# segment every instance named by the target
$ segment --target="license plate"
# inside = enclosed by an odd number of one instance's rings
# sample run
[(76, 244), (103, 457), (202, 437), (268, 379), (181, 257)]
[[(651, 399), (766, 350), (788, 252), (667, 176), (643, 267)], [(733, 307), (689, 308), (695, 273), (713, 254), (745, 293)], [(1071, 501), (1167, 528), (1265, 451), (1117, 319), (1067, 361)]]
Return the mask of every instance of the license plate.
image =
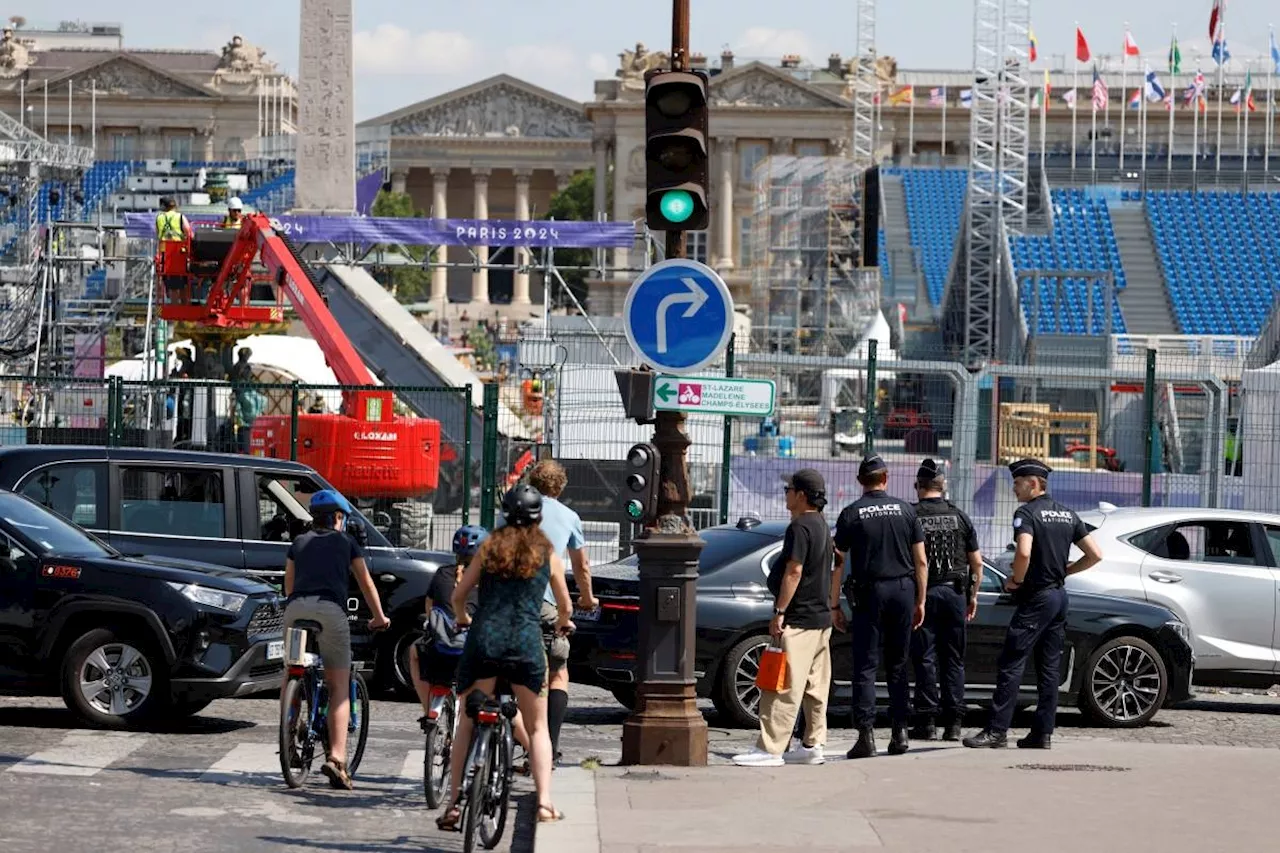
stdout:
[(600, 609), (589, 611), (575, 609), (573, 613), (573, 620), (578, 621), (595, 622), (599, 621), (601, 613)]
[(277, 660), (283, 658), (283, 650), (284, 646), (283, 641), (274, 641), (268, 643), (266, 653), (266, 660)]

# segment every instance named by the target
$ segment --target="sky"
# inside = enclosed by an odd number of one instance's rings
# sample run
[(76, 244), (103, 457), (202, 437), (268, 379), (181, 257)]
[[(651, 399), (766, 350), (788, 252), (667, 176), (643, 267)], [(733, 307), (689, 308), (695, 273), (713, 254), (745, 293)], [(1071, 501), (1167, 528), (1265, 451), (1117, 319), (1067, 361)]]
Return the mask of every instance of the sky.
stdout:
[[(357, 118), (369, 118), (505, 72), (574, 99), (591, 100), (594, 80), (612, 77), (621, 51), (642, 40), (651, 50), (670, 47), (670, 7), (669, 3), (607, 0), (354, 0)], [(56, 0), (56, 14), (39, 11), (49, 3), (9, 4), (10, 14), (25, 14), (31, 28), (67, 20), (122, 23), (127, 47), (219, 48), (236, 32), (263, 49), (289, 73), (297, 73), (299, 0), (262, 0), (258, 3), (144, 3), (139, 0)], [(797, 54), (821, 66), (834, 51), (848, 58), (855, 40), (856, 12), (854, 0), (692, 0), (691, 48), (714, 59), (727, 46), (739, 60)], [(1199, 51), (1206, 71), (1212, 70), (1207, 29), (1211, 0), (1079, 0), (1050, 3), (1031, 1), (1041, 65), (1060, 64), (1074, 52), (1074, 30), (1078, 21), (1095, 55), (1119, 55), (1127, 22), (1114, 10), (1123, 5), (1133, 35), (1152, 67), (1162, 71), (1175, 21), (1182, 50), (1184, 71), (1194, 67)], [(877, 51), (895, 57), (903, 68), (958, 69), (972, 67), (973, 3), (969, 0), (879, 0), (877, 23)], [(1257, 56), (1256, 74), (1266, 74), (1271, 64), (1264, 63), (1270, 23), (1280, 24), (1280, 5), (1274, 0), (1229, 0), (1226, 26), (1229, 49), (1237, 61)]]

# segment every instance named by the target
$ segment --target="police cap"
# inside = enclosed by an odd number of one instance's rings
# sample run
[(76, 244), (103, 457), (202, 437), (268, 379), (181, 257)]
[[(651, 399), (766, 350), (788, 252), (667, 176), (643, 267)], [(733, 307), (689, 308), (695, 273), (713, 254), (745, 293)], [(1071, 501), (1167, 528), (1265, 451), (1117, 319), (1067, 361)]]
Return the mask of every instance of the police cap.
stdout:
[(1052, 470), (1044, 462), (1033, 458), (1025, 458), (1009, 464), (1008, 468), (1014, 478), (1033, 476), (1047, 478)]
[(858, 470), (858, 478), (865, 478), (887, 470), (887, 466), (883, 459), (877, 454), (872, 454), (863, 458)]
[(918, 482), (928, 483), (944, 475), (943, 466), (935, 460), (931, 458), (926, 458), (921, 463), (916, 476)]

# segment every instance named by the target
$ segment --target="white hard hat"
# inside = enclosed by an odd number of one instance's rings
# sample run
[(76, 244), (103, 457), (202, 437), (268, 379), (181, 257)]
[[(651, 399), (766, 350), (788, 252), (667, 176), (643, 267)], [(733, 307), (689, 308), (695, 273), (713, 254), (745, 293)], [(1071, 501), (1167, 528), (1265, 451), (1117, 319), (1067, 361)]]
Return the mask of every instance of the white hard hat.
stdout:
[(228, 210), (243, 210), (243, 203), (239, 197), (231, 197), (227, 204)]

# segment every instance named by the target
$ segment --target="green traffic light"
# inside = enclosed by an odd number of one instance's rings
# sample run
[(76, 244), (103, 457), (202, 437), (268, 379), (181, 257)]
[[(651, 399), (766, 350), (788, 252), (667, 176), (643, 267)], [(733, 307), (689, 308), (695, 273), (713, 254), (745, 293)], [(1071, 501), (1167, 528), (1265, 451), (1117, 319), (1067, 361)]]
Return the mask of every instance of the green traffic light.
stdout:
[(637, 522), (643, 520), (644, 510), (642, 502), (634, 499), (627, 502), (625, 509), (629, 518)]
[(659, 207), (662, 215), (666, 220), (672, 223), (680, 223), (689, 219), (695, 210), (692, 195), (685, 190), (673, 190), (667, 192), (662, 196)]

